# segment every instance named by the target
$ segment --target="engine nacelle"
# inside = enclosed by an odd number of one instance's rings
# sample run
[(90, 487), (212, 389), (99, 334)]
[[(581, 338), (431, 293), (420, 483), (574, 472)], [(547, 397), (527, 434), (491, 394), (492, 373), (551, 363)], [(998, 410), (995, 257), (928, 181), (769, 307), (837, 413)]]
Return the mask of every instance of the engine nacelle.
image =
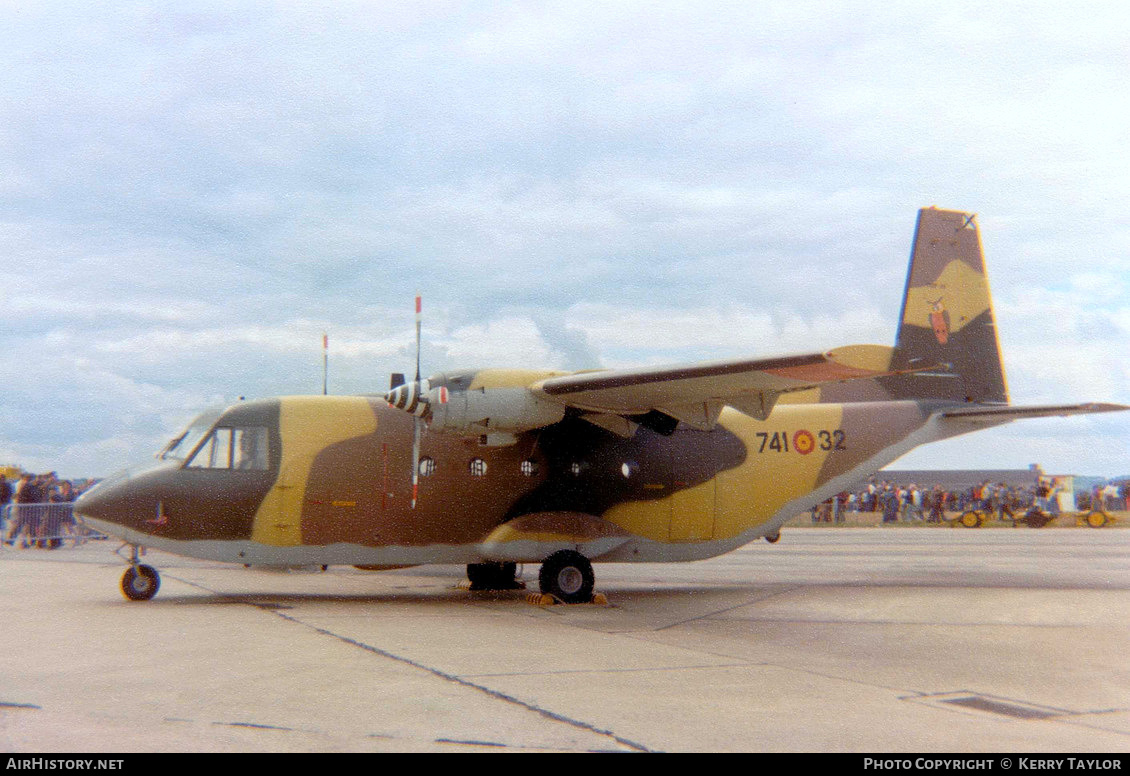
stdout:
[(446, 403), (440, 403), (438, 393), (444, 388), (434, 388), (429, 393), (430, 417), (428, 427), (433, 431), (471, 435), (498, 433), (517, 433), (554, 424), (562, 420), (566, 412), (563, 405), (538, 397), (526, 387), (496, 387), (464, 390), (448, 390)]
[(467, 436), (493, 435), (498, 438), (554, 424), (562, 420), (565, 414), (565, 406), (536, 394), (527, 387), (555, 373), (520, 370), (479, 370), (436, 374), (428, 379), (424, 401), (427, 406), (426, 420), (430, 431), (459, 434)]

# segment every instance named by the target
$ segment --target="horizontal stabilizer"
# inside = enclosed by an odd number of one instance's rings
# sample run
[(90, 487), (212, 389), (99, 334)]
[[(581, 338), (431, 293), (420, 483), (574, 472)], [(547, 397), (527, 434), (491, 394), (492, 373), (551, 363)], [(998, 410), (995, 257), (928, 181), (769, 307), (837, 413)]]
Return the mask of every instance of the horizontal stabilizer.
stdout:
[(1011, 406), (988, 407), (980, 406), (948, 410), (939, 414), (946, 419), (976, 423), (981, 422), (994, 423), (1029, 418), (1058, 417), (1130, 410), (1130, 406), (1104, 403), (1086, 403), (1071, 405)]

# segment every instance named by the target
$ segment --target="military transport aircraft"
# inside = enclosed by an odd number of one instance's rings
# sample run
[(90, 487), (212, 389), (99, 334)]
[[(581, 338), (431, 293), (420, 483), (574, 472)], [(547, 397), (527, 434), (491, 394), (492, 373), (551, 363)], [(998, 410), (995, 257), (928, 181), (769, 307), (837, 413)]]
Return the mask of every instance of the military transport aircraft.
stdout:
[(159, 587), (158, 573), (139, 561), (139, 546), (232, 563), (281, 567), (352, 565), (373, 570), (424, 564), (465, 564), (472, 589), (513, 589), (517, 563), (540, 563), (540, 590), (565, 602), (591, 601), (595, 581), (591, 562), (689, 561), (720, 555), (761, 537), (775, 542), (786, 520), (855, 485), (918, 445), (1020, 419), (1130, 409), (1117, 404), (1010, 407), (976, 219), (972, 214), (929, 208), (920, 211), (895, 346), (857, 345), (816, 353), (656, 367), (572, 372), (496, 369), (445, 372), (409, 382), (394, 374), (392, 390), (369, 396), (296, 396), (243, 402), (201, 415), (150, 464), (118, 474), (86, 493), (74, 507), (83, 521), (134, 548), (121, 587), (130, 600), (150, 599)]

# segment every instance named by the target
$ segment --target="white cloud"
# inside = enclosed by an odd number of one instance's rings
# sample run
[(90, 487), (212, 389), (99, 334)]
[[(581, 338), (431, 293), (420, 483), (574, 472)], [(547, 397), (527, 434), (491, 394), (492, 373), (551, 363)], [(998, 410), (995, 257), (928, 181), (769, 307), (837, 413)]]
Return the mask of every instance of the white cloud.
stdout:
[(492, 367), (559, 368), (562, 364), (563, 356), (550, 349), (534, 321), (528, 318), (506, 317), (479, 324), (459, 327), (435, 343), (444, 353), (446, 362), (455, 367), (473, 368)]

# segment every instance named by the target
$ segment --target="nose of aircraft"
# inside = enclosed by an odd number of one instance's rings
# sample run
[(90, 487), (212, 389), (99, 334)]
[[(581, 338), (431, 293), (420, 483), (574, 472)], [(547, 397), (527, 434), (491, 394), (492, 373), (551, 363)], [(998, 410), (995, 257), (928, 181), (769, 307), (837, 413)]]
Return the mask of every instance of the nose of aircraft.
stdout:
[(79, 518), (100, 522), (100, 528), (104, 530), (110, 525), (131, 525), (136, 522), (136, 516), (143, 508), (143, 495), (135, 485), (138, 475), (157, 467), (144, 466), (118, 473), (102, 481), (79, 497), (74, 504), (74, 512)]
[(114, 518), (121, 513), (122, 502), (120, 484), (125, 479), (120, 476), (100, 483), (80, 496), (74, 503), (74, 513), (80, 517), (112, 522), (119, 522)]

